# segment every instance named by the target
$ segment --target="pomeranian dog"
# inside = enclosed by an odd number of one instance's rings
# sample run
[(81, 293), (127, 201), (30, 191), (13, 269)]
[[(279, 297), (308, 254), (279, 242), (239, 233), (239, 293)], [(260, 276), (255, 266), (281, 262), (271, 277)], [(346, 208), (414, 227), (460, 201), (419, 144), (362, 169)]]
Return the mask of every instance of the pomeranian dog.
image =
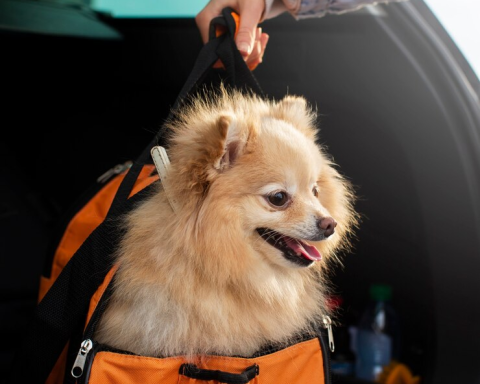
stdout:
[[(141, 355), (162, 357), (180, 355), (192, 358), (199, 355), (250, 356), (268, 345), (285, 346), (300, 334), (315, 334), (315, 327), (328, 312), (326, 297), (329, 287), (327, 275), (329, 260), (337, 260), (339, 251), (349, 247), (349, 239), (357, 222), (357, 216), (353, 208), (354, 194), (350, 184), (338, 171), (317, 141), (316, 114), (303, 97), (287, 96), (278, 102), (223, 88), (216, 94), (198, 96), (186, 103), (167, 124), (170, 133), (168, 151), (171, 162), (165, 189), (161, 186), (126, 216), (125, 233), (116, 255), (117, 270), (113, 293), (94, 337), (98, 342)], [(175, 200), (177, 207), (173, 210), (165, 191)]]

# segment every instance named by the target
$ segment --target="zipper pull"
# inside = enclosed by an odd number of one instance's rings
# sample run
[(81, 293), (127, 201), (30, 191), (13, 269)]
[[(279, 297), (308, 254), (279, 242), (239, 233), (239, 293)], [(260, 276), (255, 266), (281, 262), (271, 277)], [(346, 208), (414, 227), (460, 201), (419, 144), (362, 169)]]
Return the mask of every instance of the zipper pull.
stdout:
[(103, 174), (97, 178), (97, 182), (100, 183), (104, 183), (106, 182), (113, 176), (121, 173), (132, 166), (132, 161), (128, 161), (122, 164), (118, 164), (112, 168), (108, 170)]
[(325, 329), (326, 327), (328, 334), (328, 340), (330, 351), (333, 353), (335, 350), (334, 337), (333, 339), (332, 323), (331, 318), (328, 316), (323, 316), (323, 324)]
[(82, 376), (86, 360), (86, 358), (88, 354), (93, 347), (93, 343), (92, 340), (88, 339), (83, 341), (80, 348), (78, 353), (71, 371), (71, 374), (74, 378), (78, 378)]

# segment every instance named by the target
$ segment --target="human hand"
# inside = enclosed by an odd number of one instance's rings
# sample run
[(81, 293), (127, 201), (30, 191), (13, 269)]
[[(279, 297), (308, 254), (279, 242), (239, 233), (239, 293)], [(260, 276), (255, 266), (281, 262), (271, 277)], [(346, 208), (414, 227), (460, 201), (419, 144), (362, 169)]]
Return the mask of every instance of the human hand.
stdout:
[(209, 29), (211, 20), (220, 15), (222, 10), (227, 7), (231, 7), (240, 17), (240, 22), (236, 33), (235, 40), (238, 49), (242, 55), (248, 67), (252, 70), (262, 61), (266, 46), (269, 38), (268, 34), (262, 32), (262, 29), (257, 25), (260, 23), (265, 7), (265, 0), (210, 0), (206, 6), (194, 17), (204, 43), (208, 42), (209, 36)]

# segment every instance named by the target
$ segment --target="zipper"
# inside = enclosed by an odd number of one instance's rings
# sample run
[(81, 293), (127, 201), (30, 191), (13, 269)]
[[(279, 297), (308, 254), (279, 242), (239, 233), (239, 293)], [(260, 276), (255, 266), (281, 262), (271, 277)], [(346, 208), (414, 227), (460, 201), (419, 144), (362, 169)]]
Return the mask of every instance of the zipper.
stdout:
[[(92, 337), (96, 328), (96, 326), (106, 306), (107, 300), (103, 300), (95, 310), (84, 332), (84, 341), (82, 342), (76, 358), (71, 370), (71, 375), (77, 380), (77, 384), (83, 384), (88, 383), (90, 377), (91, 369), (93, 363), (96, 355), (99, 352), (112, 352), (125, 355), (135, 355), (134, 353), (118, 349), (102, 344), (96, 342)], [(107, 294), (107, 299), (111, 292), (109, 292), (111, 285), (103, 295)]]
[(117, 175), (123, 172), (132, 166), (133, 162), (132, 161), (128, 161), (122, 164), (118, 164), (105, 172), (104, 174), (100, 175), (97, 179), (97, 183), (105, 184), (108, 180), (109, 180), (115, 175)]
[[(319, 338), (321, 346), (323, 356), (324, 360), (324, 370), (325, 384), (331, 384), (333, 381), (331, 367), (331, 353), (333, 353), (335, 349), (332, 327), (332, 322), (330, 316), (323, 316), (323, 326), (324, 330), (319, 329)], [(327, 333), (327, 341), (325, 339), (325, 333)], [(327, 344), (328, 340), (328, 346)]]
[(83, 374), (87, 357), (89, 353), (93, 347), (93, 342), (89, 339), (85, 339), (82, 343), (76, 358), (73, 366), (71, 370), (71, 375), (76, 379), (80, 378)]
[(69, 223), (72, 219), (85, 204), (93, 198), (113, 176), (120, 174), (131, 167), (133, 163), (132, 161), (126, 161), (125, 163), (116, 165), (97, 178), (96, 182), (85, 191), (64, 213), (52, 231), (53, 236), (46, 254), (47, 255), (44, 259), (43, 276), (47, 278), (51, 277), (51, 272), (54, 255), (57, 247), (60, 242)]
[(331, 318), (328, 316), (323, 316), (323, 325), (326, 330), (327, 328), (328, 338), (328, 342), (329, 348), (332, 353), (335, 351), (334, 336), (333, 338), (332, 323)]
[[(121, 350), (113, 347), (98, 343), (92, 339), (87, 339), (82, 342), (82, 346), (89, 341), (91, 344), (91, 348), (89, 348), (85, 356), (81, 358), (80, 363), (77, 368), (77, 361), (79, 358), (78, 354), (71, 372), (72, 376), (77, 379), (76, 384), (84, 384), (88, 383), (90, 377), (92, 365), (98, 352), (110, 352), (118, 354), (125, 355), (140, 356), (128, 351)], [(77, 376), (74, 375), (74, 369), (76, 369)], [(80, 354), (82, 350), (81, 346), (79, 353)]]
[[(81, 378), (85, 371), (85, 366), (88, 358), (88, 363), (87, 367), (88, 375), (83, 378), (82, 382), (87, 382), (92, 362), (93, 362), (93, 357), (101, 346), (100, 344), (95, 343), (92, 339), (98, 322), (106, 306), (107, 300), (101, 300), (94, 311), (83, 334), (84, 339), (81, 344), (71, 371), (71, 375), (76, 379)], [(109, 292), (107, 292), (111, 286), (110, 284), (103, 296), (107, 294), (109, 297)], [(90, 358), (89, 355), (93, 349), (95, 353)]]
[[(83, 333), (83, 340), (81, 344), (71, 371), (71, 375), (76, 379), (79, 379), (85, 373), (85, 367), (88, 357), (88, 363), (87, 370), (89, 375), (91, 364), (93, 362), (93, 358), (89, 358), (89, 354), (95, 346), (95, 351), (94, 356), (96, 352), (101, 346), (93, 341), (93, 337), (96, 327), (101, 316), (104, 312), (113, 289), (113, 285), (114, 277), (108, 285), (93, 313)], [(87, 378), (84, 377), (82, 382), (86, 382)]]

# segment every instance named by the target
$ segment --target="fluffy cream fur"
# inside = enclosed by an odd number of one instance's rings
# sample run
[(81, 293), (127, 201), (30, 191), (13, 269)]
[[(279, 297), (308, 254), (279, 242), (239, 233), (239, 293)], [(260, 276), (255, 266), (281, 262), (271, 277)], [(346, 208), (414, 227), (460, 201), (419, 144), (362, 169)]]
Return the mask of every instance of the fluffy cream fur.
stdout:
[[(159, 356), (212, 354), (249, 356), (266, 344), (284, 344), (300, 332), (309, 332), (327, 311), (325, 303), (326, 283), (326, 263), (342, 248), (348, 245), (349, 234), (356, 223), (356, 215), (352, 207), (353, 195), (349, 183), (341, 176), (316, 142), (315, 114), (302, 97), (287, 96), (282, 101), (272, 101), (223, 89), (219, 94), (198, 96), (182, 107), (168, 125), (171, 132), (168, 151), (171, 161), (168, 186), (180, 205), (176, 214), (170, 207), (161, 186), (126, 218), (126, 233), (120, 245), (117, 257), (118, 271), (116, 275), (114, 292), (95, 336), (97, 341), (142, 355)], [(307, 241), (320, 251), (323, 259), (308, 267), (301, 267), (284, 258), (281, 252), (264, 240), (257, 232), (256, 228), (267, 228), (304, 241), (313, 237), (318, 229), (318, 218), (332, 216), (338, 224), (334, 234), (325, 240), (317, 242)], [(283, 190), (291, 197), (286, 207), (278, 208), (268, 202), (268, 195)]]

